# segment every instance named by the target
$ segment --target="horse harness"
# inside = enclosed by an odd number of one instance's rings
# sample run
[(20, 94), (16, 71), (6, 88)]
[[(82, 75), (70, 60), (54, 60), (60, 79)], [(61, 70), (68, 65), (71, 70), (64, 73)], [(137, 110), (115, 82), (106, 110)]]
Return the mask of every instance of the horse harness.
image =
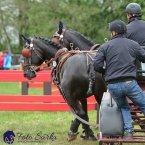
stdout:
[(72, 56), (76, 54), (84, 53), (86, 56), (87, 58), (87, 69), (89, 65), (89, 60), (88, 60), (90, 57), (92, 61), (93, 59), (90, 54), (93, 54), (97, 52), (95, 51), (82, 51), (76, 50), (68, 51), (64, 50), (67, 48), (62, 48), (64, 49), (60, 49), (57, 53), (55, 57), (59, 58), (57, 57), (60, 56), (59, 59), (61, 56), (61, 59), (57, 66), (53, 68), (52, 75), (53, 79), (54, 77), (54, 82), (57, 86), (58, 85), (60, 84), (59, 75), (61, 71), (61, 69), (64, 64), (67, 60), (68, 59)]

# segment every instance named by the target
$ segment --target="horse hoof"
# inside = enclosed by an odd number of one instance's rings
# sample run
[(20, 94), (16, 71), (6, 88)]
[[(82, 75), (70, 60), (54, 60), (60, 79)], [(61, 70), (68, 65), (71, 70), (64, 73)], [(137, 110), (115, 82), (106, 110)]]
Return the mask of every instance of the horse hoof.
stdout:
[(83, 133), (85, 134), (80, 136), (82, 138), (84, 139), (82, 140), (88, 140), (97, 141), (98, 140), (96, 136), (95, 138), (93, 131), (90, 129), (87, 131), (84, 130)]
[(78, 134), (80, 133), (78, 132), (74, 133), (71, 131), (68, 132), (68, 137), (67, 141), (71, 141), (76, 139)]
[(81, 135), (80, 137), (84, 139), (82, 140), (88, 140), (97, 141), (98, 140), (97, 137), (93, 136), (95, 135), (89, 136), (85, 136)]
[(91, 140), (96, 141), (98, 140), (97, 137), (94, 136), (89, 138), (91, 138)]

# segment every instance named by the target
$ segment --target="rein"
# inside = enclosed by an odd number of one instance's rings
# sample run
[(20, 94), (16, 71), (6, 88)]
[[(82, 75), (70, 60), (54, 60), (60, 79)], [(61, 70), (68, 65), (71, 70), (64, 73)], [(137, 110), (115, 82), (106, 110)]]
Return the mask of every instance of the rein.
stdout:
[(54, 61), (55, 61), (62, 56), (67, 53), (69, 52), (65, 51), (68, 49), (66, 49), (63, 53), (59, 54), (55, 57), (48, 61), (46, 63), (36, 67), (37, 68), (34, 68), (35, 71), (39, 70), (43, 70), (45, 68), (43, 67), (48, 67), (48, 65)]

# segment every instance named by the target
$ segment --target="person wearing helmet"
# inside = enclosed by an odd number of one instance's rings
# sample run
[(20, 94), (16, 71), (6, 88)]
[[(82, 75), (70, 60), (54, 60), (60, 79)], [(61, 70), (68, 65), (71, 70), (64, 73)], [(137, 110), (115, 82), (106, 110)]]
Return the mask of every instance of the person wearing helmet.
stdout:
[[(145, 49), (145, 21), (143, 21), (141, 17), (142, 15), (142, 11), (141, 6), (137, 3), (129, 3), (126, 7), (127, 18), (128, 20), (127, 30), (126, 37), (139, 43), (140, 46)], [(145, 65), (144, 63), (140, 63), (140, 61), (137, 61), (137, 65), (138, 69), (140, 69), (145, 70)], [(145, 73), (141, 74), (144, 76), (145, 76)]]
[(126, 34), (127, 38), (131, 39), (137, 42), (142, 46), (145, 46), (145, 21), (144, 22), (141, 18), (142, 14), (142, 11), (140, 5), (136, 3), (131, 3), (127, 5), (126, 10), (128, 22), (127, 28), (127, 32)]
[[(109, 91), (112, 97), (118, 106), (121, 110), (123, 118), (124, 124), (124, 139), (129, 139), (133, 138), (133, 134), (134, 130), (132, 124), (132, 118), (130, 112), (130, 107), (127, 100), (126, 101), (126, 96), (135, 104), (140, 107), (140, 108), (144, 115), (145, 115), (145, 96), (142, 90), (137, 83), (135, 79), (136, 77), (136, 65), (135, 63), (137, 58), (141, 60), (143, 62), (145, 62), (145, 50), (141, 48), (139, 44), (136, 42), (132, 40), (126, 38), (125, 34), (127, 29), (126, 25), (123, 21), (119, 20), (115, 20), (109, 24), (109, 29), (111, 32), (111, 36), (112, 36), (111, 40), (101, 45), (98, 50), (95, 57), (94, 58), (94, 69), (96, 72), (103, 73), (105, 78), (106, 83), (107, 81)], [(104, 69), (104, 61), (106, 65)]]

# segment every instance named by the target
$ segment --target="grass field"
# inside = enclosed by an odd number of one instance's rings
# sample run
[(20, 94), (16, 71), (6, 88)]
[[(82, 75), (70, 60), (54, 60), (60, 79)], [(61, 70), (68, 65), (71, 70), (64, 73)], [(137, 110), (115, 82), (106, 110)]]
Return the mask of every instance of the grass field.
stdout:
[[(98, 141), (85, 141), (83, 140), (79, 137), (82, 132), (82, 127), (80, 126), (79, 130), (80, 134), (79, 134), (77, 139), (71, 142), (67, 142), (67, 133), (69, 129), (71, 122), (74, 118), (74, 116), (69, 112), (39, 112), (33, 111), (35, 112), (21, 111), (0, 111), (1, 120), (0, 123), (0, 145), (6, 145), (3, 140), (3, 134), (8, 130), (13, 130), (13, 131), (16, 136), (13, 145), (26, 145), (24, 144), (33, 145), (41, 145), (39, 144), (46, 145), (98, 145)], [(0, 83), (0, 94), (21, 94), (21, 89), (19, 85), (19, 83)], [(90, 122), (92, 123), (96, 123), (96, 111), (89, 111)], [(30, 89), (28, 94), (43, 94), (43, 90), (41, 89)], [(46, 137), (50, 136), (54, 132), (53, 137), (56, 137), (56, 140), (52, 141), (51, 139), (46, 140)], [(98, 132), (98, 129), (93, 127), (91, 127), (95, 134), (96, 136)], [(37, 142), (32, 142), (32, 140), (37, 140)], [(141, 145), (145, 145), (145, 143), (143, 144), (139, 144)], [(130, 144), (125, 144), (128, 145), (132, 145)]]

